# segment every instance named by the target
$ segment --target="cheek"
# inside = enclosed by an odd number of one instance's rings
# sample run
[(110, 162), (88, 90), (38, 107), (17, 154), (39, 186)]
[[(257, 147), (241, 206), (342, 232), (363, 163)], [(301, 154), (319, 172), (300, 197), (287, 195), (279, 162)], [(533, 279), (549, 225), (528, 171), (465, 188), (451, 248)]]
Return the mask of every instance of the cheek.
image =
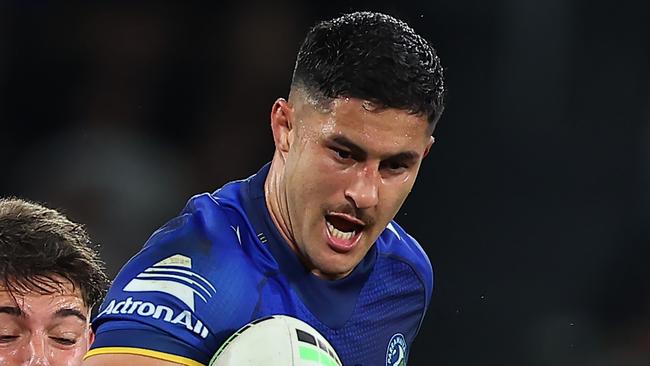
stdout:
[(24, 360), (29, 357), (31, 348), (30, 344), (31, 338), (27, 335), (23, 333), (19, 341), (12, 342), (7, 344), (0, 344), (0, 365), (22, 365)]
[(383, 197), (380, 204), (384, 203), (384, 208), (387, 214), (396, 214), (408, 196), (413, 186), (413, 182), (409, 179), (408, 181), (398, 182), (391, 184), (384, 184), (383, 189), (380, 193), (380, 196)]
[(55, 346), (51, 347), (51, 353), (50, 351), (51, 361), (51, 365), (56, 366), (76, 366), (81, 365), (83, 357), (86, 353), (90, 347), (89, 334), (81, 338), (77, 344), (73, 348), (67, 349), (62, 349)]
[(12, 365), (18, 358), (18, 353), (19, 351), (16, 346), (11, 348), (0, 348), (0, 365)]
[(76, 366), (81, 364), (84, 356), (88, 349), (88, 342), (80, 342), (78, 346), (72, 349), (55, 349), (51, 352), (52, 366)]
[[(327, 157), (314, 151), (304, 151), (304, 156), (295, 168), (292, 173), (293, 188), (301, 193), (302, 198), (308, 200), (325, 195), (336, 187), (336, 183), (340, 178), (340, 171), (336, 169), (333, 161)], [(311, 208), (311, 203), (304, 203)]]

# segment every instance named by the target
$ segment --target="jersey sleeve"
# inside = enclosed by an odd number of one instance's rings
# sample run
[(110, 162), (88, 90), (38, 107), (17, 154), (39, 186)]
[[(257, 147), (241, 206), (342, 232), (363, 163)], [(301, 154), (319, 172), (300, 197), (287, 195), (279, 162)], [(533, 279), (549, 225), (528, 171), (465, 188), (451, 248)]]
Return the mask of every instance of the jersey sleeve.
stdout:
[(182, 213), (153, 234), (142, 249), (124, 266), (114, 281), (92, 324), (97, 337), (86, 357), (101, 354), (125, 353), (148, 356), (191, 366), (207, 364), (214, 353), (225, 339), (242, 325), (249, 321), (257, 301), (255, 271), (249, 270), (251, 265), (241, 248), (237, 236), (229, 223), (229, 218), (214, 197), (206, 194), (192, 198)]

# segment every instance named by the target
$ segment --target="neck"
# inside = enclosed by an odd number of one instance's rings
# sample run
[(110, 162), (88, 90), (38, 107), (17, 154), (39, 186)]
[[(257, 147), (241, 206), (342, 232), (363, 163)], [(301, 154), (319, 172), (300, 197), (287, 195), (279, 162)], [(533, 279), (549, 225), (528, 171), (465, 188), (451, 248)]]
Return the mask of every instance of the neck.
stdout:
[(285, 168), (284, 161), (278, 152), (276, 151), (267, 177), (264, 184), (265, 197), (265, 201), (271, 217), (278, 230), (292, 250), (298, 252), (293, 233), (291, 229), (291, 223), (287, 204), (286, 187), (284, 180), (285, 176), (283, 172)]

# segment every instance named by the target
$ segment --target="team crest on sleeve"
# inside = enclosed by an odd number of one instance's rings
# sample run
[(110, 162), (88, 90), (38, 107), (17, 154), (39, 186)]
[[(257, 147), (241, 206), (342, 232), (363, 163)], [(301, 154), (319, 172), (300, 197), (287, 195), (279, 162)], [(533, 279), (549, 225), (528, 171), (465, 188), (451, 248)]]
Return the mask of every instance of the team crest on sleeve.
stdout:
[(386, 355), (386, 366), (406, 366), (407, 346), (406, 341), (404, 337), (401, 333), (397, 333), (393, 335), (388, 344)]
[(128, 292), (160, 292), (165, 293), (174, 297), (186, 304), (193, 311), (195, 311), (195, 296), (206, 303), (216, 292), (214, 286), (206, 279), (192, 270), (192, 259), (186, 256), (180, 254), (176, 254), (156, 263), (139, 274), (124, 287), (123, 291)]

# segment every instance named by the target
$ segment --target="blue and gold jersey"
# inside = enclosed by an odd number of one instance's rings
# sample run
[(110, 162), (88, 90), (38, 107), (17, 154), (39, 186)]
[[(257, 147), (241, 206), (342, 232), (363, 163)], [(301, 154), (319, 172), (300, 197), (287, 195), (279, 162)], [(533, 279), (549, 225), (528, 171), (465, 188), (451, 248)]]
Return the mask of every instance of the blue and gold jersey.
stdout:
[(272, 221), (265, 203), (263, 186), (269, 169), (269, 165), (248, 179), (229, 183), (212, 194), (203, 194), (192, 197), (181, 213), (153, 234), (141, 250), (120, 271), (93, 322), (96, 338), (87, 356), (109, 353), (128, 353), (149, 356), (188, 365), (206, 365), (223, 342), (238, 329), (252, 320), (274, 314), (284, 314), (301, 319), (314, 327), (332, 344), (345, 366), (399, 365), (406, 361), (410, 345), (416, 336), (429, 303), (433, 287), (433, 274), (429, 260), (419, 244), (394, 222), (390, 223), (358, 266), (345, 278), (333, 281), (321, 279), (308, 272), (286, 243)]

